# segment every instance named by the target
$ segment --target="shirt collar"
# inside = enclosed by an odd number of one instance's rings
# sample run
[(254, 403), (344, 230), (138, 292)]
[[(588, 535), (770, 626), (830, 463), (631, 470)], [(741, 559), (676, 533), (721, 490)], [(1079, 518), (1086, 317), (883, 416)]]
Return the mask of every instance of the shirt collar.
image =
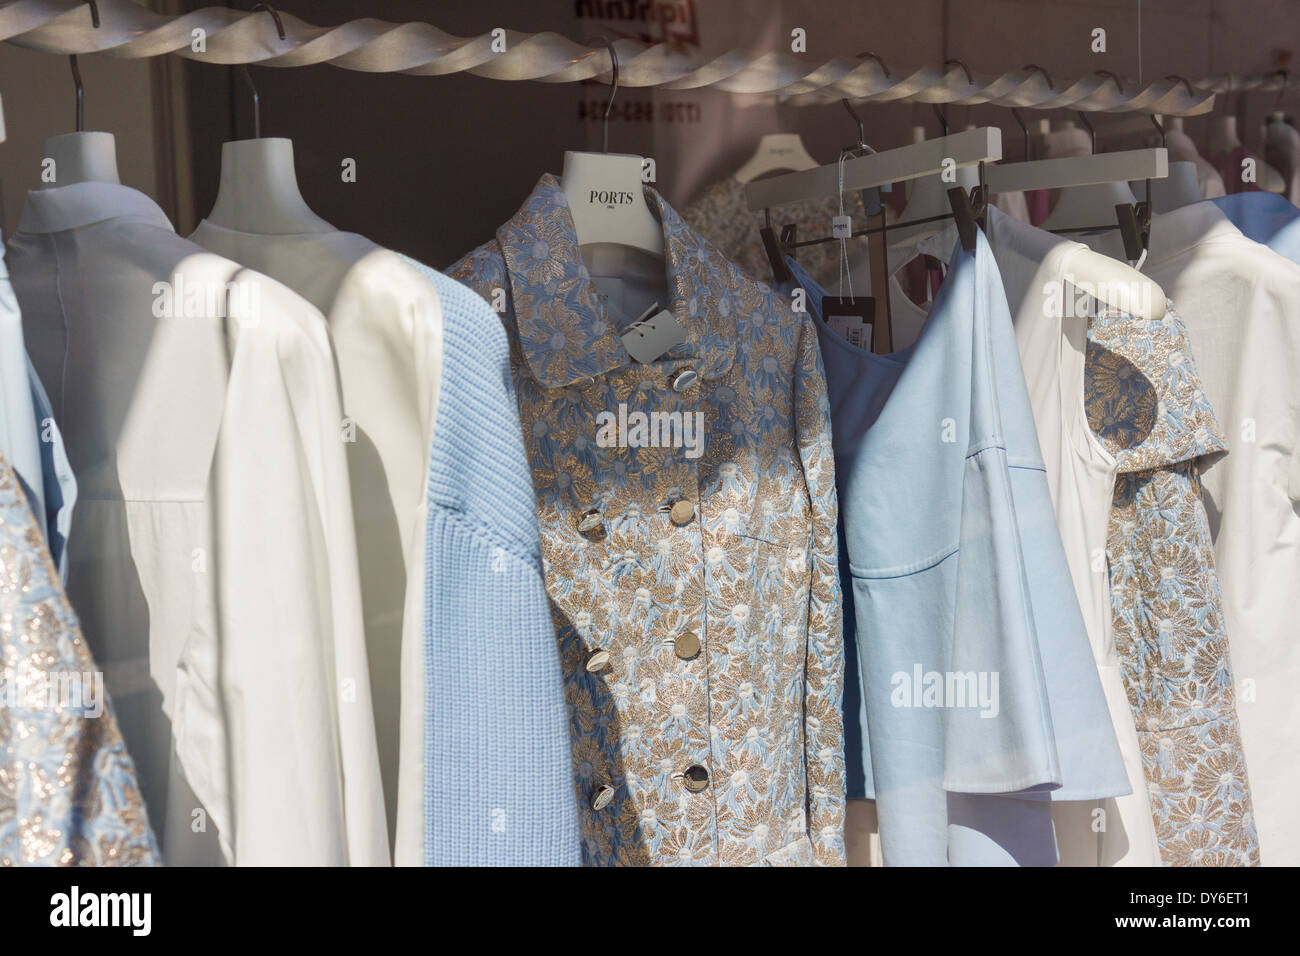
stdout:
[[(515, 216), (496, 231), (509, 281), (516, 329), (523, 355), (533, 376), (546, 387), (558, 388), (593, 378), (633, 363), (605, 309), (582, 259), (568, 202), (556, 176), (545, 174)], [(733, 363), (738, 321), (759, 311), (774, 292), (751, 279), (681, 219), (653, 188), (646, 186), (644, 197), (663, 228), (669, 310), (686, 331), (687, 340), (667, 351), (660, 361), (691, 360), (702, 379), (717, 379)]]
[(174, 232), (172, 224), (156, 203), (142, 192), (116, 183), (84, 182), (48, 189), (28, 191), (17, 231), (32, 234), (54, 233), (78, 228), (111, 219), (126, 218), (139, 219)]

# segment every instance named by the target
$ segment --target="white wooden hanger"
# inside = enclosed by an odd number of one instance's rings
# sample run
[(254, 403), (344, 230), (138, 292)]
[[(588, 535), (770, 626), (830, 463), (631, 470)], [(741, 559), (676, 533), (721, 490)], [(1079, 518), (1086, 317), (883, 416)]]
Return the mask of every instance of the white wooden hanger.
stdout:
[(1165, 148), (1152, 148), (1042, 160), (991, 167), (985, 172), (988, 185), (993, 192), (1040, 189), (1062, 189), (1063, 193), (1048, 220), (1040, 226), (1050, 231), (1082, 231), (1109, 227), (1114, 221), (1114, 206), (1118, 204), (1132, 205), (1137, 201), (1127, 183), (1131, 180), (1164, 179), (1168, 174), (1168, 156)]
[(798, 171), (816, 168), (819, 164), (808, 152), (799, 133), (771, 133), (762, 136), (753, 154), (732, 176), (742, 184), (746, 184), (761, 176), (780, 171)]
[[(945, 181), (943, 174), (928, 176), (913, 180), (909, 185), (906, 206), (898, 218), (905, 223), (917, 220), (935, 220), (930, 222), (892, 227), (887, 231), (891, 248), (914, 246), (923, 239), (938, 234), (946, 225), (936, 218), (949, 211), (948, 189), (956, 186), (968, 192), (979, 185), (977, 167), (968, 166), (955, 170), (955, 182)], [(917, 126), (912, 129), (913, 144), (925, 142), (925, 127)]]
[[(1001, 130), (997, 127), (981, 127), (898, 148), (849, 159), (843, 163), (844, 191), (866, 189), (938, 174), (949, 168), (959, 168), (995, 162), (1002, 157)], [(833, 197), (839, 194), (839, 164), (834, 163), (811, 169), (754, 181), (745, 186), (747, 204), (752, 211), (803, 201)]]
[(613, 44), (607, 41), (611, 65), (611, 88), (602, 125), (602, 153), (566, 151), (560, 183), (569, 205), (579, 245), (612, 244), (634, 248), (657, 257), (664, 257), (664, 242), (662, 225), (645, 202), (643, 174), (645, 162), (642, 157), (630, 154), (612, 154), (608, 152), (608, 120), (618, 88), (619, 73), (617, 56)]
[[(1042, 225), (1044, 229), (1099, 228), (1106, 224), (1115, 203), (1136, 201), (1127, 185), (1130, 180), (1162, 179), (1168, 175), (1168, 156), (1166, 148), (1153, 148), (1039, 160), (990, 167), (986, 172), (988, 187), (994, 192), (1041, 189), (1066, 189), (1057, 205), (1059, 209), (1070, 197), (1070, 192), (1080, 187), (1101, 186), (1118, 186), (1092, 194), (1094, 205), (1086, 207), (1088, 221), (1058, 226)], [(1070, 211), (1082, 204), (1071, 201), (1056, 219), (1064, 220)], [(1116, 197), (1110, 204), (1096, 205), (1099, 199), (1104, 201)]]
[[(1050, 217), (1039, 228), (1081, 231), (1107, 227), (1116, 217), (1115, 205), (1123, 204), (1132, 209), (1136, 202), (1128, 180), (1159, 180), (1168, 176), (1168, 151), (1163, 147), (1026, 162), (988, 168), (985, 179), (993, 192), (1035, 189), (1063, 189), (1061, 196)], [(1076, 283), (1091, 286), (1098, 301), (1142, 318), (1159, 319), (1166, 313), (1166, 300), (1162, 288), (1131, 265), (1081, 247), (1069, 260)], [(1052, 218), (1066, 225), (1052, 226)], [(1145, 244), (1138, 263), (1145, 257)]]

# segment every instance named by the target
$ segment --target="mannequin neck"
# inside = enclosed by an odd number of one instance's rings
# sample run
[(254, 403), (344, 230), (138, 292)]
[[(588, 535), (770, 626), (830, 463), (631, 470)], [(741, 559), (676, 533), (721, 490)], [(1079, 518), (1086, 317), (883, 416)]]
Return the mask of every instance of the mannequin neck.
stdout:
[(257, 234), (278, 235), (334, 232), (335, 228), (310, 210), (299, 190), (295, 173), (292, 141), (284, 138), (262, 138), (227, 142), (223, 145), (220, 181), (217, 199), (206, 219), (210, 223), (233, 230)]
[[(1201, 192), (1195, 162), (1180, 161), (1169, 163), (1167, 179), (1151, 180), (1151, 199), (1155, 213), (1165, 213), (1200, 201), (1204, 198)], [(1135, 193), (1141, 191), (1142, 184), (1134, 184)]]
[(51, 188), (85, 182), (120, 183), (116, 160), (115, 137), (109, 132), (75, 132), (51, 137), (44, 142), (44, 157), (53, 161), (53, 181), (42, 183), (42, 188)]
[(1190, 162), (1195, 163), (1199, 156), (1199, 152), (1194, 142), (1184, 131), (1169, 131), (1166, 138), (1168, 153), (1168, 160), (1171, 166), (1176, 162)]
[(1211, 118), (1209, 123), (1208, 142), (1211, 150), (1220, 153), (1230, 152), (1242, 145), (1237, 130), (1237, 119), (1235, 115), (1225, 115)]

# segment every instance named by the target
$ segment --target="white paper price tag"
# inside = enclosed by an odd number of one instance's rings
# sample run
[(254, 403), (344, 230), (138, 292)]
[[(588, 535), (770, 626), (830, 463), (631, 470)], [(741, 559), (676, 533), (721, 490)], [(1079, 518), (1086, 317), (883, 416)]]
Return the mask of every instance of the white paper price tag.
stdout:
[[(663, 309), (648, 317), (644, 317), (629, 327), (621, 336), (624, 347), (634, 360), (642, 364), (647, 364), (656, 360), (675, 346), (686, 341), (687, 337), (685, 329), (668, 310)], [(657, 308), (657, 304), (650, 308)]]

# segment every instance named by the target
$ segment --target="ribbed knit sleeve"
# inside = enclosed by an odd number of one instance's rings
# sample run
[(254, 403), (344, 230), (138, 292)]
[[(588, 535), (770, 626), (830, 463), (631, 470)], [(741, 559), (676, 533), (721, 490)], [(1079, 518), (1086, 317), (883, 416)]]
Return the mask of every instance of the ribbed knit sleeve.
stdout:
[(486, 303), (467, 287), (425, 268), (438, 290), (443, 312), (443, 371), (429, 469), (424, 615), (425, 723), (424, 854), (427, 865), (579, 865), (580, 853), (567, 713), (554, 629), (544, 582), (532, 488), (509, 371), (507, 338), (499, 320)]

